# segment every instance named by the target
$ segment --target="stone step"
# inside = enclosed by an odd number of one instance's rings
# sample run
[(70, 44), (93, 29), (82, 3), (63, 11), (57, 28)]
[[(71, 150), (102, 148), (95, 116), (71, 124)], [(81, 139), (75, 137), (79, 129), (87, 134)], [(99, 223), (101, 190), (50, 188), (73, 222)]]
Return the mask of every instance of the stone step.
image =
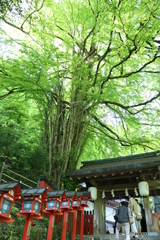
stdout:
[[(83, 236), (83, 240), (116, 240), (115, 235), (116, 234), (107, 234), (105, 235), (89, 236)], [(139, 236), (138, 240), (160, 240), (160, 235), (156, 236), (152, 236), (142, 235), (143, 236)], [(120, 235), (119, 238), (119, 240), (124, 240), (126, 239), (125, 236), (126, 235)], [(130, 240), (134, 240), (136, 239), (131, 236)]]

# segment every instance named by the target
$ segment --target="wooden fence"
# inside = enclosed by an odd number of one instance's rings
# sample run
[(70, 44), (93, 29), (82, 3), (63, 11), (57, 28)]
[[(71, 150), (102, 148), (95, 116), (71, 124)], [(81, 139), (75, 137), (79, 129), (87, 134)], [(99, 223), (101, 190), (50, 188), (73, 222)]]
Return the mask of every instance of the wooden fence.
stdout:
[[(84, 215), (84, 235), (93, 235), (94, 223), (94, 215)], [(72, 233), (73, 219), (73, 213), (71, 212), (69, 213), (68, 214), (67, 231), (71, 233)], [(80, 234), (80, 227), (81, 223), (80, 225), (81, 217), (81, 211), (78, 210), (77, 213), (77, 219), (76, 234)], [(55, 225), (58, 225), (63, 223), (63, 215), (56, 215), (55, 220)]]

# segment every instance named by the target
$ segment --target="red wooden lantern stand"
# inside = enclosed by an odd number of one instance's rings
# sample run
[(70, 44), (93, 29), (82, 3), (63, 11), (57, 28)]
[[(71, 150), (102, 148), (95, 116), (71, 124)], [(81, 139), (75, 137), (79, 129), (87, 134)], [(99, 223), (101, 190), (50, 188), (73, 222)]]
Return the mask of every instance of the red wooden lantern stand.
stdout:
[(88, 207), (87, 202), (87, 200), (91, 199), (91, 193), (89, 192), (83, 192), (83, 194), (81, 198), (81, 218), (80, 233), (80, 240), (83, 240), (84, 224), (84, 207)]
[(75, 192), (66, 192), (66, 199), (62, 199), (61, 211), (63, 212), (63, 221), (62, 236), (61, 240), (66, 240), (67, 222), (68, 222), (68, 212), (72, 212), (73, 211), (72, 207), (73, 197), (75, 196)]
[[(80, 209), (81, 209), (81, 204), (80, 193), (78, 198), (77, 194), (77, 192), (73, 198), (72, 209), (73, 207), (73, 219), (72, 234), (72, 240), (75, 240), (76, 238), (76, 233), (77, 219), (77, 210)], [(82, 197), (82, 194), (81, 195)]]
[(10, 215), (12, 207), (15, 201), (15, 200), (19, 200), (21, 197), (21, 191), (20, 187), (19, 182), (7, 182), (9, 183), (4, 183), (0, 184), (0, 222), (8, 223), (12, 223), (14, 222), (14, 218), (13, 220)]
[(47, 240), (52, 240), (53, 231), (55, 219), (55, 215), (63, 215), (60, 208), (61, 208), (62, 200), (65, 200), (66, 198), (65, 191), (49, 191), (48, 193), (47, 191), (48, 202), (46, 204), (46, 208), (42, 211), (48, 214), (50, 214), (49, 219), (49, 223), (47, 236)]
[(46, 188), (33, 188), (31, 189), (23, 189), (22, 192), (22, 209), (18, 214), (17, 212), (17, 216), (21, 217), (26, 218), (23, 235), (22, 240), (29, 240), (30, 232), (33, 218), (34, 219), (38, 219), (40, 220), (44, 218), (40, 215), (40, 211), (42, 204), (42, 202), (46, 202), (47, 200), (47, 195)]

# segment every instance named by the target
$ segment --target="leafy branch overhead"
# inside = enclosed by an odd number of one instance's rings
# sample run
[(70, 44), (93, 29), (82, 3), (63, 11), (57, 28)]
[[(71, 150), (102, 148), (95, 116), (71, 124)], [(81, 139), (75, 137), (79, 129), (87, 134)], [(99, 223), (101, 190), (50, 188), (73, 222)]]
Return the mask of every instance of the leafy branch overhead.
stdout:
[[(57, 0), (53, 1), (49, 0), (31, 0), (24, 4), (15, 1), (11, 8), (5, 7), (1, 15), (1, 44), (6, 47), (1, 51), (0, 74), (0, 99), (4, 102), (15, 97), (20, 101), (36, 108), (38, 113), (41, 117), (41, 129), (42, 145), (49, 153), (49, 169), (45, 169), (54, 180), (55, 184), (60, 188), (62, 176), (68, 171), (76, 169), (79, 165), (81, 160), (95, 159), (153, 150), (157, 150), (159, 146), (159, 122), (160, 118), (159, 99), (160, 95), (159, 78), (160, 52), (159, 29), (159, 19), (160, 3), (156, 1), (131, 1), (124, 0), (114, 1), (97, 0), (87, 1)], [(15, 10), (14, 4), (18, 4), (19, 8)]]

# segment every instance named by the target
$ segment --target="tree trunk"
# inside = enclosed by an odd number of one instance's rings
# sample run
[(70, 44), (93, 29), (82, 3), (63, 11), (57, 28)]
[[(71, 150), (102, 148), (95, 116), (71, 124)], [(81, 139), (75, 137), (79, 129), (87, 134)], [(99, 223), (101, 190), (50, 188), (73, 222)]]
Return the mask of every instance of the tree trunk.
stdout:
[(57, 97), (57, 103), (53, 105), (53, 97), (51, 96), (50, 112), (49, 137), (49, 165), (50, 163), (49, 174), (52, 178), (56, 188), (60, 189), (61, 184), (61, 180), (63, 176), (67, 170), (72, 170), (76, 169), (78, 161), (85, 143), (85, 138), (83, 138), (88, 125), (88, 122), (87, 124), (83, 122), (78, 120), (79, 116), (84, 113), (81, 111), (73, 104), (70, 106), (69, 113), (60, 97), (61, 96)]

